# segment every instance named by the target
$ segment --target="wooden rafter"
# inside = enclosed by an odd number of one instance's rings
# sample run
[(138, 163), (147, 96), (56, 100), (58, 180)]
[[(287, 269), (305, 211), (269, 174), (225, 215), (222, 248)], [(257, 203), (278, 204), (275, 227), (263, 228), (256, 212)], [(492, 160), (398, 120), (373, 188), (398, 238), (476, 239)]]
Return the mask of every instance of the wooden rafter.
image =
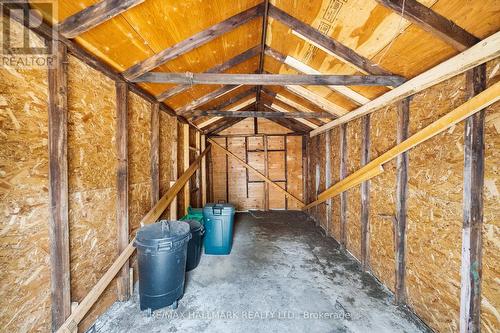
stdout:
[(131, 81), (136, 82), (163, 83), (190, 85), (196, 85), (200, 84), (211, 85), (219, 84), (240, 85), (272, 85), (276, 86), (295, 85), (306, 85), (311, 86), (315, 85), (328, 86), (397, 86), (406, 81), (402, 77), (391, 75), (339, 75), (317, 74), (237, 74), (211, 73), (186, 73), (164, 72), (149, 72)]
[(364, 73), (378, 75), (392, 75), (392, 73), (382, 68), (368, 59), (358, 54), (353, 50), (342, 44), (334, 39), (323, 34), (316, 29), (297, 19), (278, 8), (270, 4), (269, 15), (287, 26), (294, 31), (302, 36), (310, 42), (340, 59), (358, 69)]
[[(278, 51), (270, 47), (266, 46), (265, 54), (269, 56), (278, 61), (285, 64), (290, 67), (298, 71), (306, 74), (310, 74), (319, 75), (324, 74), (319, 71), (296, 59), (290, 56), (286, 56), (282, 54)], [(345, 86), (333, 85), (329, 85), (328, 87), (333, 90), (359, 105), (367, 104), (370, 100), (359, 93)], [(399, 76), (395, 76), (399, 79), (405, 79)]]
[[(259, 54), (260, 49), (260, 45), (251, 48), (236, 56), (223, 63), (217, 65), (207, 70), (205, 73), (220, 73), (225, 71)], [(180, 85), (169, 89), (157, 95), (157, 100), (161, 101), (165, 100), (173, 96), (181, 93), (191, 88), (193, 84), (186, 84)]]
[[(18, 3), (0, 3), (3, 8), (10, 10), (10, 18), (21, 24), (43, 38), (48, 41), (55, 39), (64, 44), (67, 48), (68, 53), (72, 55), (90, 67), (102, 73), (109, 78), (115, 81), (127, 82), (129, 90), (140, 96), (149, 102), (153, 103), (157, 101), (155, 97), (135, 83), (130, 82), (124, 78), (122, 74), (117, 72), (116, 70), (82, 48), (71, 40), (66, 38), (57, 32), (40, 18), (40, 24), (33, 27), (29, 25), (30, 20), (24, 20), (24, 17), (18, 9), (23, 9)], [(176, 116), (175, 112), (170, 107), (163, 103), (160, 103), (160, 110), (172, 116)], [(186, 123), (187, 121), (182, 117), (177, 116), (178, 122)]]
[(484, 39), (484, 40), (461, 53), (437, 65), (425, 72), (404, 83), (400, 86), (382, 95), (368, 103), (331, 122), (320, 127), (310, 133), (311, 137), (317, 135), (336, 126), (350, 121), (383, 108), (393, 103), (401, 100), (434, 85), (439, 83), (497, 57), (500, 56), (500, 31)]
[(104, 0), (88, 7), (77, 13), (67, 18), (59, 24), (57, 26), (59, 33), (66, 38), (74, 38), (82, 33), (91, 29), (139, 4), (143, 3), (146, 0)]
[(451, 45), (456, 49), (460, 51), (463, 51), (479, 42), (479, 39), (462, 28), (450, 20), (415, 0), (376, 0), (377, 2), (401, 16), (417, 25), (424, 30), (436, 36)]
[(176, 110), (176, 114), (183, 115), (189, 111), (209, 102), (222, 96), (240, 87), (241, 86), (230, 85), (226, 85), (203, 96), (195, 100), (194, 100), (180, 108)]
[[(250, 89), (242, 92), (232, 97), (225, 100), (221, 103), (216, 106), (212, 109), (222, 111), (229, 106), (230, 106), (254, 94), (256, 89), (255, 87), (254, 87)], [(185, 117), (188, 118), (193, 118), (190, 120), (195, 121), (200, 116), (194, 115), (190, 112), (197, 110), (189, 110), (184, 113)]]
[[(260, 52), (259, 65), (257, 73), (261, 74), (263, 73), (265, 57), (265, 47), (267, 38), (268, 22), (269, 4), (269, 0), (264, 0), (264, 7), (262, 25), (262, 31), (260, 48)], [(261, 99), (261, 94), (262, 86), (259, 85), (257, 88), (257, 105), (260, 105)]]
[(178, 43), (171, 47), (165, 49), (145, 60), (129, 68), (123, 73), (124, 77), (130, 80), (134, 79), (169, 61), (174, 59), (185, 53), (205, 44), (214, 39), (262, 15), (263, 8), (262, 3), (258, 5), (246, 10), (229, 18), (224, 21), (214, 25), (209, 28), (198, 33), (185, 40)]
[(246, 117), (269, 118), (309, 118), (313, 119), (322, 118), (334, 118), (334, 116), (328, 113), (293, 112), (269, 111), (260, 111), (256, 110), (242, 111), (232, 111), (210, 110), (193, 110), (190, 115), (199, 117), (201, 116), (214, 117), (218, 116), (227, 117)]
[(302, 98), (314, 104), (325, 111), (330, 113), (338, 117), (346, 114), (350, 111), (330, 101), (325, 98), (318, 95), (302, 86), (285, 86), (285, 89), (293, 94)]

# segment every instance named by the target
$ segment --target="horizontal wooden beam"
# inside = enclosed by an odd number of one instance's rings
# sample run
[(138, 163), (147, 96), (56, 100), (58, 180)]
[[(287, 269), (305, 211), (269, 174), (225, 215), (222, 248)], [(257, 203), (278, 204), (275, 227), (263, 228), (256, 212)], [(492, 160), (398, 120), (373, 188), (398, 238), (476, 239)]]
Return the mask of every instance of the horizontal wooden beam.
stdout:
[(497, 57), (500, 56), (500, 32), (498, 32), (483, 40), (469, 49), (447, 60), (406, 82), (392, 90), (364, 105), (335, 120), (320, 127), (309, 134), (315, 136), (332, 128), (383, 108), (393, 103), (401, 100), (434, 85), (439, 83)]
[(394, 74), (382, 68), (377, 64), (366, 58), (358, 54), (353, 50), (344, 45), (332, 38), (323, 34), (318, 30), (295, 18), (278, 8), (270, 4), (269, 12), (269, 16), (280, 21), (308, 41), (341, 60), (352, 65), (364, 73), (378, 75), (391, 75)]
[(86, 31), (87, 31), (112, 18), (145, 1), (146, 0), (104, 0), (88, 7), (65, 19), (56, 27), (61, 35), (67, 38), (74, 38)]
[(397, 86), (403, 83), (405, 79), (401, 77), (392, 75), (342, 75), (310, 74), (232, 74), (210, 73), (183, 73), (161, 72), (149, 72), (131, 81), (135, 82), (170, 83), (192, 85), (202, 84), (211, 85), (219, 84), (242, 85), (272, 85), (276, 86), (293, 85), (318, 85), (359, 86)]
[[(324, 74), (319, 71), (300, 61), (290, 56), (286, 56), (282, 54), (278, 51), (270, 47), (266, 46), (265, 54), (280, 62), (285, 64), (290, 67), (300, 72), (307, 74), (319, 75)], [(329, 85), (328, 87), (333, 90), (347, 98), (357, 104), (362, 105), (367, 103), (371, 100), (359, 93), (346, 86), (336, 85)], [(398, 78), (404, 80), (401, 76), (395, 76)]]
[[(220, 73), (225, 71), (259, 54), (260, 50), (260, 44), (234, 57), (223, 63), (213, 67), (206, 71), (205, 73)], [(181, 93), (191, 88), (193, 86), (190, 84), (183, 84), (166, 90), (158, 95), (157, 98), (160, 102), (173, 96)]]
[(262, 111), (253, 110), (249, 111), (232, 111), (210, 110), (194, 110), (190, 115), (197, 116), (204, 116), (213, 117), (217, 116), (228, 117), (246, 117), (269, 118), (310, 118), (314, 119), (319, 118), (334, 118), (334, 116), (330, 114), (325, 112), (321, 113), (299, 112), (284, 112)]
[[(57, 333), (72, 333), (76, 331), (78, 325), (101, 295), (118, 272), (134, 252), (135, 248), (133, 244), (135, 240), (135, 237), (123, 251), (87, 295), (74, 310), (61, 327), (57, 331)], [(163, 212), (169, 205), (187, 182), (198, 168), (202, 159), (210, 150), (211, 146), (208, 146), (179, 178), (174, 185), (169, 188), (165, 194), (141, 220), (140, 225), (150, 224), (156, 222)]]
[(436, 36), (452, 46), (459, 51), (463, 51), (479, 42), (480, 40), (450, 20), (415, 0), (375, 0), (380, 4), (393, 11), (399, 15), (412, 22), (424, 30)]
[[(328, 189), (318, 195), (318, 199), (303, 208), (308, 209), (317, 205), (336, 195), (377, 175), (377, 171), (385, 164), (405, 152), (425, 141), (441, 133), (479, 111), (484, 109), (496, 102), (500, 100), (500, 82), (497, 82), (489, 88), (470, 99), (466, 102), (445, 115), (392, 148)], [(370, 177), (366, 178), (365, 175), (373, 173)]]
[(251, 172), (255, 174), (259, 178), (264, 181), (277, 190), (285, 195), (285, 196), (294, 200), (302, 206), (305, 204), (299, 199), (268, 178), (264, 175), (241, 159), (231, 152), (227, 150), (220, 145), (212, 139), (209, 138), (208, 141), (215, 147), (220, 150), (225, 154), (241, 164)]
[(203, 132), (205, 134), (215, 134), (220, 132), (236, 124), (245, 119), (246, 118), (221, 118), (216, 122), (209, 126), (207, 126)]
[(130, 80), (134, 79), (153, 69), (190, 51), (244, 24), (251, 20), (256, 18), (262, 15), (263, 9), (262, 3), (258, 5), (246, 10), (206, 29), (170, 47), (165, 49), (151, 57), (135, 65), (128, 69), (123, 73), (124, 77)]
[(191, 102), (176, 110), (177, 115), (183, 115), (189, 111), (218, 98), (240, 87), (235, 85), (226, 85), (203, 96)]

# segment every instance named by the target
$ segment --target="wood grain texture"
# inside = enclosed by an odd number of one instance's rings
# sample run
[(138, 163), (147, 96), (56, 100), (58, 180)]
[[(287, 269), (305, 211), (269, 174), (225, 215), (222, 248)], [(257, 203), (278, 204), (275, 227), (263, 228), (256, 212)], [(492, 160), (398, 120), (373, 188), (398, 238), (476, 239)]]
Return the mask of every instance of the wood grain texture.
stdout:
[[(362, 267), (364, 271), (369, 271), (370, 255), (370, 226), (369, 221), (370, 199), (370, 181), (366, 181), (361, 184), (360, 193), (361, 191), (361, 237), (360, 258)], [(367, 164), (370, 160), (371, 139), (370, 138), (370, 114), (362, 118), (361, 129), (362, 136), (361, 149), (361, 161), (360, 165), (361, 167)]]
[(479, 42), (479, 39), (462, 28), (450, 20), (415, 0), (376, 0), (377, 2), (412, 22), (420, 27), (424, 30), (433, 34), (451, 45), (459, 51), (463, 51), (468, 48)]
[(206, 43), (227, 32), (232, 30), (241, 25), (257, 17), (262, 14), (262, 5), (258, 5), (236, 15), (205, 30), (196, 34), (189, 38), (176, 44), (133, 66), (126, 70), (123, 74), (128, 80), (132, 80), (153, 69), (197, 47)]
[(103, 0), (67, 18), (56, 26), (60, 34), (67, 38), (73, 38), (120, 14), (129, 9), (145, 1), (146, 0)]
[[(395, 300), (396, 304), (402, 304), (406, 303), (406, 252), (407, 208), (408, 186), (408, 174), (409, 162), (408, 151), (397, 156), (396, 161), (397, 172), (396, 195), (395, 233), (395, 259), (396, 263), (395, 274)], [(407, 98), (399, 102), (398, 109), (397, 132), (397, 144), (399, 144), (408, 138), (410, 113), (410, 99)]]
[(160, 118), (159, 103), (153, 103), (151, 106), (151, 142), (150, 140), (151, 148), (151, 207), (159, 200), (160, 196), (160, 172), (159, 168), (160, 142)]
[(49, 131), (48, 139), (49, 157), (49, 174), (50, 226), (51, 279), (52, 321), (52, 330), (54, 331), (62, 325), (71, 312), (69, 238), (69, 232), (68, 211), (69, 207), (68, 188), (67, 130), (68, 105), (67, 50), (66, 45), (56, 41), (54, 47), (56, 51), (54, 58), (54, 66), (48, 72), (49, 104), (49, 121), (48, 125)]
[[(482, 251), (483, 203), (484, 169), (485, 158), (484, 153), (484, 132), (486, 111), (482, 110), (465, 120), (464, 133), (464, 170), (463, 203), (462, 249), (461, 272), (460, 321), (460, 332), (464, 333), (481, 332), (481, 295), (482, 273)], [(481, 65), (466, 73), (466, 86), (469, 99), (486, 89), (486, 65)]]
[(308, 85), (312, 86), (317, 85), (323, 86), (334, 85), (345, 86), (349, 85), (354, 86), (397, 86), (405, 82), (404, 78), (391, 75), (338, 75), (316, 74), (228, 74), (196, 73), (148, 72), (135, 79), (131, 80), (132, 82), (141, 83), (147, 82), (152, 83), (169, 83), (195, 85), (203, 84), (208, 85), (222, 84), (229, 85), (270, 85), (274, 86), (297, 85)]
[(315, 43), (328, 50), (342, 59), (367, 73), (373, 74), (390, 75), (391, 73), (383, 69), (344, 45), (332, 38), (324, 35), (319, 31), (293, 17), (275, 6), (271, 5), (269, 9), (269, 13), (270, 17), (277, 19), (288, 27)]
[[(340, 148), (339, 146), (340, 154), (340, 179), (341, 181), (346, 178), (347, 174), (347, 165), (348, 155), (347, 145), (348, 147), (347, 138), (347, 125), (343, 125), (340, 129)], [(347, 192), (342, 192), (340, 196), (340, 243), (341, 247), (345, 248), (347, 241), (347, 208)]]
[[(118, 246), (118, 254), (122, 252), (128, 244), (129, 240), (129, 191), (128, 152), (128, 93), (127, 84), (120, 82), (116, 82), (116, 139), (117, 161), (117, 191), (116, 214)], [(118, 285), (117, 296), (120, 301), (127, 301), (130, 295), (129, 284), (129, 266), (128, 262), (122, 268), (118, 277)]]

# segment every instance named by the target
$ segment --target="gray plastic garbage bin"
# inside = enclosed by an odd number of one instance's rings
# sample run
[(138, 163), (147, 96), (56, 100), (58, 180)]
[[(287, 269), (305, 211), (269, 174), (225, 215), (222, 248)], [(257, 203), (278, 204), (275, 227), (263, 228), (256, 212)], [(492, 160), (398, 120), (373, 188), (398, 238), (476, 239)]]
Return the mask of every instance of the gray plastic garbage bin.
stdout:
[(150, 309), (154, 310), (171, 305), (176, 309), (178, 299), (183, 295), (188, 241), (191, 237), (190, 227), (188, 223), (180, 221), (167, 221), (163, 221), (142, 227), (138, 232), (134, 244), (138, 251), (139, 286), (140, 304), (140, 310)]

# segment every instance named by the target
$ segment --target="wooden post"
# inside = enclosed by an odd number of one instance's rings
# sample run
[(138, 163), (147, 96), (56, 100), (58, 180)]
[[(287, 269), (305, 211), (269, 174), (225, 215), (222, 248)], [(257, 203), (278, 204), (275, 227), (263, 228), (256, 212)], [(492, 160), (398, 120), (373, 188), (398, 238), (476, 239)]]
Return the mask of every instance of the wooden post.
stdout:
[[(190, 143), (189, 136), (189, 124), (183, 124), (182, 126), (183, 148), (182, 146), (183, 152), (183, 162), (182, 160), (183, 165), (182, 170), (185, 171), (189, 168), (189, 147)], [(185, 185), (183, 191), (183, 206), (182, 215), (187, 214), (190, 203), (190, 180)]]
[[(203, 191), (201, 183), (202, 183), (201, 178), (201, 168), (198, 168), (195, 174), (197, 192), (196, 193), (196, 207), (200, 207), (201, 206), (202, 196), (202, 191)], [(198, 130), (195, 133), (195, 139), (196, 157), (200, 155), (201, 151), (201, 134)], [(204, 159), (202, 159), (203, 163)]]
[[(171, 175), (170, 188), (177, 181), (178, 171), (178, 154), (177, 156), (178, 148), (178, 131), (177, 120), (172, 129), (174, 133), (172, 145), (171, 162), (171, 169), (172, 167)], [(177, 197), (171, 202), (170, 207), (169, 217), (172, 221), (177, 219)]]
[(307, 135), (303, 135), (302, 138), (302, 163), (303, 185), (303, 201), (307, 203), (309, 202), (308, 187), (309, 177), (308, 162), (309, 160), (308, 139)]
[(151, 206), (153, 207), (160, 197), (160, 188), (159, 159), (159, 151), (160, 147), (159, 143), (160, 129), (160, 114), (159, 103), (153, 103), (151, 110), (151, 175)]
[(56, 331), (71, 314), (70, 276), (69, 236), (68, 213), (68, 182), (67, 149), (67, 49), (65, 45), (57, 41), (53, 41), (55, 51), (53, 67), (48, 69), (48, 89), (49, 101), (48, 116), (49, 183), (49, 194), (50, 210), (49, 225), (50, 241), (51, 291), (52, 330)]
[[(327, 131), (325, 137), (325, 188), (329, 188), (332, 184), (331, 171), (331, 131)], [(330, 225), (332, 218), (332, 200), (331, 198), (326, 201), (326, 235), (328, 236), (330, 233)]]
[[(340, 180), (344, 179), (347, 175), (347, 124), (342, 124), (340, 127)], [(343, 191), (340, 195), (340, 244), (341, 248), (346, 248), (347, 239), (346, 230), (347, 218), (347, 191)]]
[[(406, 301), (406, 285), (405, 281), (406, 275), (406, 242), (407, 198), (408, 174), (408, 151), (397, 156), (396, 162), (397, 166), (396, 208), (395, 243), (395, 300), (396, 304), (404, 304)], [(408, 138), (409, 114), (410, 99), (409, 97), (402, 100), (398, 105), (397, 141), (397, 144), (399, 144)]]
[[(370, 251), (369, 242), (370, 228), (369, 221), (370, 181), (368, 180), (361, 183), (361, 263), (363, 271), (369, 271), (369, 257)], [(362, 118), (362, 141), (361, 162), (361, 166), (365, 166), (370, 160), (370, 115), (368, 114)]]
[[(201, 162), (201, 193), (202, 197), (201, 202), (203, 208), (206, 205), (207, 201), (207, 172), (206, 167), (207, 169), (206, 157), (204, 157)], [(206, 147), (206, 136), (202, 134), (201, 139), (201, 151), (204, 151)]]
[[(462, 251), (461, 276), (460, 328), (460, 333), (480, 332), (481, 285), (482, 273), (482, 239), (483, 205), (484, 161), (484, 133), (485, 111), (481, 111), (467, 118), (465, 122), (464, 153), (464, 179), (463, 212)], [(486, 85), (486, 70), (485, 65), (481, 65), (467, 72), (467, 87), (470, 99), (485, 89)]]
[[(117, 192), (116, 215), (118, 238), (118, 254), (122, 253), (128, 245), (129, 241), (129, 224), (128, 201), (128, 189), (129, 191), (128, 179), (129, 175), (128, 170), (128, 87), (126, 83), (122, 82), (116, 82), (116, 141), (117, 157), (118, 161), (117, 166)], [(127, 301), (130, 293), (129, 288), (129, 265), (127, 260), (126, 264), (122, 267), (117, 280), (118, 289), (117, 290), (117, 296), (120, 301)]]
[[(264, 152), (264, 167), (265, 171), (264, 174), (268, 179), (269, 177), (269, 169), (268, 148), (268, 139), (266, 135), (263, 136)], [(268, 183), (264, 183), (264, 210), (267, 211), (269, 210), (269, 185)]]

